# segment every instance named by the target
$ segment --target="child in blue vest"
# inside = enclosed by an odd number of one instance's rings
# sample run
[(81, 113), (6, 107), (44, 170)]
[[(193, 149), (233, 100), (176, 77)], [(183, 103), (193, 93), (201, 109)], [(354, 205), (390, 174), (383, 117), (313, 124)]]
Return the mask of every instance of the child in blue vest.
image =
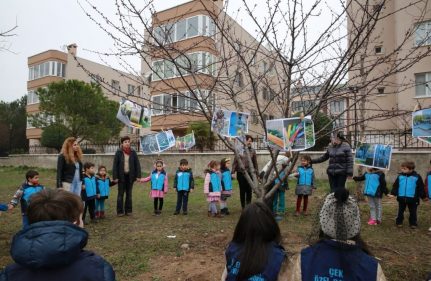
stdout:
[(98, 173), (96, 177), (96, 183), (100, 193), (100, 197), (96, 199), (96, 203), (95, 207), (96, 207), (95, 215), (96, 219), (104, 219), (105, 217), (105, 200), (108, 199), (110, 192), (110, 187), (115, 185), (117, 181), (111, 181), (111, 180), (107, 175), (106, 167), (102, 165), (98, 167)]
[(229, 215), (230, 213), (227, 206), (227, 200), (232, 194), (232, 174), (229, 168), (230, 168), (231, 162), (230, 158), (223, 158), (220, 163), (220, 167), (221, 179), (222, 189), (220, 201), (220, 213), (223, 215)]
[(168, 191), (168, 176), (164, 168), (164, 163), (161, 159), (157, 159), (155, 163), (155, 170), (152, 171), (151, 175), (147, 177), (140, 180), (141, 183), (147, 182), (151, 182), (151, 190), (150, 195), (154, 201), (154, 215), (159, 216), (162, 210), (164, 201), (164, 196)]
[(242, 213), (236, 226), (232, 240), (229, 244), (225, 252), (226, 264), (221, 280), (226, 281), (234, 281), (241, 280), (252, 281), (254, 280), (265, 281), (288, 280), (286, 274), (287, 261), (285, 251), (281, 244), (281, 238), (280, 229), (271, 212), (271, 211), (264, 202), (254, 202), (246, 207)]
[(21, 202), (21, 208), (23, 228), (27, 227), (29, 224), (27, 214), (27, 209), (30, 202), (32, 196), (37, 193), (44, 189), (44, 186), (39, 184), (39, 172), (32, 170), (30, 170), (25, 174), (26, 180), (22, 185), (15, 193), (12, 199), (9, 204), (9, 209), (13, 209)]
[(92, 223), (96, 223), (95, 210), (96, 199), (100, 197), (100, 192), (96, 182), (95, 171), (95, 165), (89, 162), (85, 162), (83, 166), (84, 170), (84, 175), (81, 194), (82, 199), (85, 203), (83, 215), (83, 220), (84, 224), (87, 211), (88, 210), (90, 218)]
[(177, 200), (176, 209), (174, 215), (180, 214), (181, 206), (183, 211), (183, 215), (187, 215), (188, 211), (188, 199), (189, 193), (193, 192), (194, 186), (194, 180), (193, 176), (192, 169), (188, 167), (188, 162), (185, 158), (180, 160), (180, 165), (176, 173), (174, 181), (174, 188), (177, 193)]
[(289, 276), (286, 280), (300, 280), (304, 281), (317, 280), (344, 280), (367, 281), (382, 281), (386, 280), (381, 267), (376, 258), (372, 256), (365, 243), (360, 236), (361, 221), (359, 208), (354, 198), (350, 197), (347, 189), (339, 189), (327, 196), (319, 214), (320, 230), (319, 236), (312, 245), (302, 250), (299, 255), (293, 257), (287, 270)]
[(294, 175), (298, 178), (295, 193), (297, 195), (296, 210), (295, 214), (297, 217), (300, 213), (302, 199), (304, 203), (303, 206), (303, 215), (307, 215), (308, 200), (308, 196), (312, 194), (313, 189), (315, 189), (314, 182), (314, 171), (311, 165), (311, 160), (310, 156), (306, 155), (301, 155), (301, 166), (297, 167), (297, 171)]
[(404, 216), (405, 209), (408, 208), (409, 210), (409, 224), (412, 229), (417, 229), (417, 208), (419, 204), (419, 198), (426, 199), (425, 193), (424, 184), (421, 176), (415, 172), (415, 163), (410, 161), (406, 161), (401, 164), (401, 172), (394, 183), (392, 188), (391, 195), (397, 197), (399, 207), (398, 211), (398, 215), (396, 219), (396, 224), (398, 227), (402, 227)]
[(286, 174), (285, 170), (288, 165), (289, 164), (284, 164), (281, 166), (281, 170), (279, 170), (279, 176), (274, 180), (273, 185), (274, 186), (279, 185), (274, 195), (273, 202), (273, 212), (277, 221), (282, 220), (282, 216), (284, 215), (286, 210), (285, 201), (285, 191), (289, 189), (288, 186), (288, 178), (285, 176)]
[(204, 188), (204, 192), (207, 198), (208, 206), (208, 216), (217, 217), (221, 216), (217, 209), (217, 205), (220, 201), (221, 194), (222, 188), (220, 171), (220, 165), (218, 161), (212, 160), (208, 165), (208, 169), (205, 170)]
[(385, 174), (380, 170), (376, 168), (368, 168), (366, 173), (364, 175), (356, 177), (352, 177), (354, 181), (365, 181), (364, 190), (363, 194), (367, 197), (367, 199), (370, 209), (370, 217), (367, 225), (376, 225), (381, 224), (382, 220), (382, 198), (383, 194), (388, 195), (388, 190), (386, 186)]

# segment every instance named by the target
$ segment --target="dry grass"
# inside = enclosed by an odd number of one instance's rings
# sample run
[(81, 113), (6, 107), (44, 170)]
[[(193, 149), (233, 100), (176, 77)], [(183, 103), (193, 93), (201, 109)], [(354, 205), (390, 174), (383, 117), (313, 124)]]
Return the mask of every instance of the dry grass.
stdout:
[[(238, 192), (235, 192), (229, 202), (232, 215), (219, 219), (208, 218), (206, 204), (202, 189), (202, 180), (197, 180), (197, 190), (190, 196), (188, 216), (173, 216), (176, 195), (171, 191), (167, 196), (162, 216), (158, 217), (152, 216), (152, 202), (148, 195), (148, 185), (136, 184), (134, 188), (134, 216), (117, 218), (115, 212), (116, 187), (107, 203), (108, 218), (99, 223), (87, 226), (90, 236), (87, 248), (96, 252), (106, 258), (114, 267), (118, 280), (191, 280), (219, 280), (224, 264), (224, 249), (232, 235), (234, 227), (240, 212)], [(368, 208), (366, 204), (361, 204), (363, 226), (362, 235), (372, 251), (380, 260), (388, 280), (425, 280), (426, 273), (431, 270), (431, 238), (427, 231), (431, 223), (431, 209), (428, 202), (419, 206), (419, 230), (410, 230), (407, 226), (398, 230), (394, 225), (397, 206), (396, 201), (384, 199), (384, 220), (382, 226), (372, 227), (365, 224), (368, 218)], [(313, 227), (314, 216), (294, 217), (294, 188), (287, 192), (287, 217), (280, 223), (285, 247), (289, 252), (298, 252), (307, 242), (307, 238)], [(4, 214), (0, 217), (0, 269), (11, 262), (9, 251), (11, 237), (21, 228), (19, 209), (12, 213)], [(27, 168), (18, 168), (0, 167), (0, 202), (7, 202), (22, 180)], [(319, 199), (323, 197), (327, 189), (327, 181), (319, 181), (317, 194), (310, 198), (310, 213), (316, 213)], [(40, 170), (41, 182), (48, 187), (54, 186), (55, 172), (51, 170)], [(181, 245), (186, 243), (191, 247), (187, 250), (182, 249)], [(170, 235), (176, 235), (175, 239), (166, 238)], [(234, 191), (238, 191), (235, 185)]]

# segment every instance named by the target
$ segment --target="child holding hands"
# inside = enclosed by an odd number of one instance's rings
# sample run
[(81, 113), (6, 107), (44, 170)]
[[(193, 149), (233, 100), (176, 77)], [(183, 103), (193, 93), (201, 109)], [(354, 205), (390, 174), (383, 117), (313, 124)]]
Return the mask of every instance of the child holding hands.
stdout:
[(161, 159), (157, 159), (155, 163), (155, 168), (151, 174), (151, 175), (147, 177), (140, 180), (140, 183), (151, 182), (151, 190), (150, 195), (154, 201), (154, 215), (159, 216), (162, 212), (164, 200), (164, 196), (168, 191), (168, 176), (164, 168), (164, 163)]
[(220, 171), (220, 165), (218, 161), (212, 160), (208, 165), (208, 169), (205, 170), (204, 191), (207, 198), (207, 201), (209, 205), (208, 212), (208, 216), (217, 217), (221, 216), (217, 209), (217, 204), (220, 200), (222, 188)]

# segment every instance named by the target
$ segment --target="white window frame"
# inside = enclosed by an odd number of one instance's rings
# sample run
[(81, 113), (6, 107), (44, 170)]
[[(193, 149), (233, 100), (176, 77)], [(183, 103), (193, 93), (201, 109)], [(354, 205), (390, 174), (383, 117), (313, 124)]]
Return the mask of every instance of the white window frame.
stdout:
[[(428, 72), (424, 73), (415, 73), (415, 98), (424, 98), (431, 97), (431, 72)], [(425, 87), (425, 94), (421, 95), (418, 95), (418, 86), (422, 86)], [(417, 81), (417, 77), (420, 75), (424, 75), (425, 81), (425, 82), (418, 84)]]
[[(159, 95), (155, 95), (151, 96), (151, 115), (154, 116), (159, 116), (164, 114), (164, 107), (163, 109), (164, 103), (164, 94), (157, 94)], [(161, 106), (159, 107), (161, 108), (156, 110), (161, 112), (158, 113), (155, 113), (154, 104), (154, 99), (157, 97), (161, 97), (161, 99), (158, 105), (156, 106)]]
[[(426, 21), (418, 23), (416, 25), (414, 37), (414, 46), (424, 46), (431, 45), (431, 20), (427, 21)], [(424, 34), (419, 33), (421, 30)]]

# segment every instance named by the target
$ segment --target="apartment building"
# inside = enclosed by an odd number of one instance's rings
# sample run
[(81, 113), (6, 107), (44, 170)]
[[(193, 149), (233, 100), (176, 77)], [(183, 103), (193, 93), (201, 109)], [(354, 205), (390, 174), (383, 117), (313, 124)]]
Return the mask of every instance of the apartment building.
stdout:
[[(367, 16), (378, 10), (381, 18), (371, 32), (367, 40), (367, 47), (361, 49), (356, 58), (356, 65), (349, 72), (349, 86), (353, 88), (364, 84), (368, 85), (363, 92), (368, 93), (363, 109), (365, 113), (365, 130), (409, 130), (411, 126), (411, 112), (417, 104), (424, 108), (431, 107), (431, 56), (421, 57), (431, 47), (431, 8), (427, 1), (418, 1), (414, 3), (403, 1), (360, 0), (362, 1), (350, 1), (349, 18), (348, 22), (349, 44), (356, 35), (356, 28)], [(402, 70), (381, 79), (377, 79), (393, 72), (394, 67), (398, 67)], [(421, 58), (421, 60), (413, 64), (417, 58)], [(414, 65), (410, 67), (402, 67), (410, 64)], [(356, 95), (361, 96), (360, 90)]]
[[(252, 135), (263, 134), (262, 126), (256, 99), (261, 107), (260, 112), (264, 118), (275, 118), (282, 113), (274, 102), (276, 94), (280, 92), (280, 86), (276, 78), (275, 71), (277, 67), (276, 63), (271, 58), (271, 51), (257, 43), (255, 38), (244, 29), (240, 24), (223, 12), (223, 0), (193, 0), (186, 3), (155, 13), (152, 19), (152, 31), (145, 34), (146, 42), (141, 70), (144, 76), (152, 78), (149, 84), (152, 106), (152, 130), (171, 129), (178, 135), (184, 134), (190, 123), (211, 118), (209, 109), (220, 108), (252, 113), (249, 122), (249, 130)], [(251, 79), (257, 81), (256, 77), (261, 77), (257, 86), (258, 96), (253, 96)], [(247, 54), (250, 64), (246, 66), (243, 60), (239, 59), (238, 53)], [(246, 68), (251, 71), (255, 77), (251, 78), (247, 73)]]
[[(31, 115), (39, 112), (39, 99), (36, 92), (38, 88), (47, 87), (50, 83), (65, 80), (80, 80), (88, 83), (92, 82), (100, 84), (105, 95), (112, 100), (118, 101), (129, 94), (129, 99), (144, 105), (144, 89), (138, 78), (106, 66), (77, 56), (77, 50), (78, 48), (76, 44), (70, 44), (67, 48), (67, 52), (55, 50), (48, 50), (32, 56), (28, 58), (29, 77), (27, 83), (27, 112), (28, 118), (26, 134), (30, 146), (35, 146), (40, 145), (40, 140), (43, 129), (32, 127)], [(138, 131), (131, 128), (125, 127), (120, 134), (128, 134), (132, 136), (138, 137)]]

